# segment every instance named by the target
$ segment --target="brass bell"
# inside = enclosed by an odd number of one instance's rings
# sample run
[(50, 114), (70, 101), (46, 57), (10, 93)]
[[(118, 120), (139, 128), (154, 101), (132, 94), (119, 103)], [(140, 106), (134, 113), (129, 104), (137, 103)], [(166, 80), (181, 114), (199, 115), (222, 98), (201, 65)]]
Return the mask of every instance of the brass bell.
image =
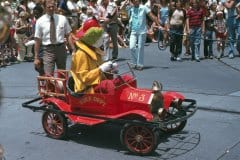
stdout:
[(153, 80), (152, 89), (154, 92), (161, 91), (162, 89), (162, 84), (155, 80), (154, 82)]

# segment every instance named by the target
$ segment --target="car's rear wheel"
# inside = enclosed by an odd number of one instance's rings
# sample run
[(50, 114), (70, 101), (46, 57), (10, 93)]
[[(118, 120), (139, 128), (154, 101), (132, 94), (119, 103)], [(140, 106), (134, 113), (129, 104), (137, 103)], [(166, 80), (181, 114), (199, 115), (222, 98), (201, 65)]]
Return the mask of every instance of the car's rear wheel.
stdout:
[(121, 141), (129, 151), (135, 154), (142, 155), (147, 155), (151, 154), (155, 150), (158, 145), (159, 139), (159, 132), (153, 128), (150, 128), (143, 125), (135, 124), (126, 124), (121, 131)]
[[(160, 129), (163, 131), (167, 133), (173, 134), (181, 131), (186, 126), (187, 120), (183, 120), (185, 121), (175, 122), (177, 123), (172, 123)], [(171, 119), (175, 120), (174, 119), (182, 116), (186, 116), (186, 111), (181, 108), (182, 107), (177, 107), (171, 106), (167, 112), (166, 114), (165, 112), (165, 119)]]
[[(67, 133), (67, 121), (64, 115), (56, 111), (45, 111), (42, 116), (42, 125), (44, 129), (44, 130), (49, 137), (56, 139), (64, 139), (66, 137)], [(54, 107), (50, 105), (49, 108), (51, 109), (55, 108)]]

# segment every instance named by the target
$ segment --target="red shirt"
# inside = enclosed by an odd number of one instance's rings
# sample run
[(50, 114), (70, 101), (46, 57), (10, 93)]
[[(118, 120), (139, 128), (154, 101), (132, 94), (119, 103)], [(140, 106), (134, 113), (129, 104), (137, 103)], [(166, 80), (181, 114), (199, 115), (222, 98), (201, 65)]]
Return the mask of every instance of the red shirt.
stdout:
[(203, 19), (204, 19), (204, 12), (202, 8), (196, 9), (198, 10), (191, 8), (187, 11), (187, 15), (186, 16), (189, 20), (189, 26), (190, 28), (197, 27), (201, 27)]

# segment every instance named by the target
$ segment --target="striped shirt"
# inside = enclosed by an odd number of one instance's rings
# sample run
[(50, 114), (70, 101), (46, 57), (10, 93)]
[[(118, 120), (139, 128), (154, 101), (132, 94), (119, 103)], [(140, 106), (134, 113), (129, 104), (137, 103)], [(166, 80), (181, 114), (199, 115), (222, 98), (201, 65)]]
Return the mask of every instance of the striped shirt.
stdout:
[(186, 17), (189, 19), (189, 26), (190, 28), (197, 27), (201, 27), (203, 19), (204, 19), (204, 12), (202, 8), (201, 10), (201, 8), (197, 10), (192, 8), (188, 10), (187, 13)]

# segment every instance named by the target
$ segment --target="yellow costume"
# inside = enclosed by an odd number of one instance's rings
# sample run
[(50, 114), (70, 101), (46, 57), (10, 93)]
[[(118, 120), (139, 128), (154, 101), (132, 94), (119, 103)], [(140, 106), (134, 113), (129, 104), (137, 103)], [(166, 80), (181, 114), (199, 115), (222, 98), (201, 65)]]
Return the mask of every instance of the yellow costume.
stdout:
[(98, 66), (102, 64), (102, 59), (101, 57), (103, 53), (103, 51), (98, 48), (94, 48), (94, 47), (91, 48), (86, 45), (80, 41), (79, 40), (76, 44), (78, 48), (75, 54), (72, 55), (71, 73), (73, 77), (75, 83), (74, 87), (74, 91), (77, 93), (83, 92), (84, 90), (84, 93), (94, 93), (93, 85), (94, 86), (98, 84), (99, 84), (102, 78), (102, 74)]

